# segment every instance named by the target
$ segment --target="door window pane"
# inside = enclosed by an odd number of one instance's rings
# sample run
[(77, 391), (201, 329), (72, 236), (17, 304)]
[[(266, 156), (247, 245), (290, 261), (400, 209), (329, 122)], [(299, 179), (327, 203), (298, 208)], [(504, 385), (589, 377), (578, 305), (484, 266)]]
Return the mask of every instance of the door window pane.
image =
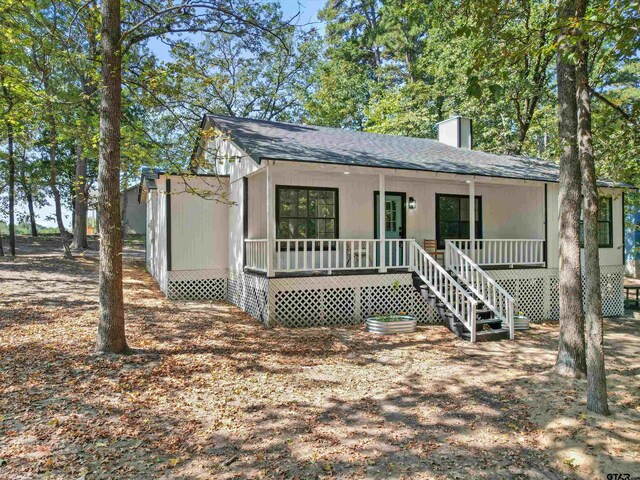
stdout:
[(397, 231), (397, 217), (398, 213), (397, 210), (397, 203), (394, 201), (386, 201), (385, 204), (386, 211), (385, 212), (385, 231)]

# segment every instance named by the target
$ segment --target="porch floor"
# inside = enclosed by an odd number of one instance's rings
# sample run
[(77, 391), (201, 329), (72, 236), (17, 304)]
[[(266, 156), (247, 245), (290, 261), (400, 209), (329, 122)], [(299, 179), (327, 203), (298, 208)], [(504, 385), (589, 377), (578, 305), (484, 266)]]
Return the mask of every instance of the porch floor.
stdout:
[(489, 265), (484, 266), (480, 265), (480, 268), (485, 271), (490, 270), (503, 270), (526, 269), (534, 269), (547, 268), (546, 264), (523, 265), (516, 264), (512, 266), (498, 265), (493, 266)]
[[(371, 269), (359, 269), (337, 270), (333, 270), (330, 274), (327, 270), (317, 271), (313, 271), (279, 272), (275, 274), (273, 278), (313, 277), (336, 276), (361, 275), (383, 274), (412, 273), (408, 268), (390, 268), (384, 273), (380, 273), (376, 267)], [(246, 268), (244, 272), (266, 277), (266, 273), (262, 271), (258, 271)]]
[[(376, 267), (369, 269), (362, 269), (334, 270), (330, 273), (325, 270), (310, 270), (290, 272), (278, 272), (271, 278), (313, 277), (334, 276), (361, 275), (381, 274)], [(548, 268), (543, 264), (537, 265), (522, 265), (506, 266), (502, 265), (494, 266), (480, 266), (484, 270), (504, 270), (527, 269), (533, 269)], [(384, 274), (411, 273), (411, 270), (404, 268), (388, 268), (386, 273), (381, 273)], [(245, 267), (244, 272), (256, 275), (266, 277), (266, 272), (255, 270)]]

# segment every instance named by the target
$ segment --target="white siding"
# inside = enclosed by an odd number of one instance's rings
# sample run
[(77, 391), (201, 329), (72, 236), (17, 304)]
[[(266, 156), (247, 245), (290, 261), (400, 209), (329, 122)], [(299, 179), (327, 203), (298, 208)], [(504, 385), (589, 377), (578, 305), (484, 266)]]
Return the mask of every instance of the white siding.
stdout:
[(243, 198), (243, 180), (239, 179), (230, 183), (229, 188), (229, 200), (235, 205), (230, 207), (228, 219), (228, 233), (229, 237), (228, 250), (228, 267), (230, 271), (242, 271), (243, 267), (243, 220), (242, 216), (243, 212), (242, 202)]
[[(524, 238), (544, 239), (544, 188), (543, 184), (527, 185), (508, 185), (483, 183), (476, 179), (476, 194), (482, 197), (483, 238)], [(274, 184), (279, 185), (308, 186), (339, 188), (339, 237), (344, 238), (374, 238), (374, 192), (378, 190), (378, 177), (373, 175), (313, 172), (302, 174), (298, 171), (287, 169), (285, 164), (279, 164), (274, 170)], [(406, 178), (388, 176), (386, 180), (386, 192), (404, 192), (407, 198), (414, 197), (418, 207), (413, 210), (407, 209), (407, 238), (414, 238), (419, 241), (436, 238), (435, 210), (437, 193), (468, 195), (468, 185), (464, 182), (454, 182), (439, 180), (410, 180)], [(249, 179), (249, 238), (266, 238), (266, 196), (264, 175), (257, 175)]]
[(248, 214), (249, 218), (248, 227), (248, 234), (249, 238), (266, 238), (266, 175), (264, 171), (248, 178)]
[[(242, 150), (230, 139), (229, 135), (214, 128), (213, 136), (206, 142), (203, 149), (205, 157), (205, 161), (211, 164), (219, 174), (229, 175), (232, 182), (257, 170), (261, 167), (246, 153)], [(212, 126), (208, 124), (208, 129)]]
[[(171, 176), (171, 270), (200, 270), (227, 269), (228, 226), (230, 207), (222, 195), (228, 194), (228, 179), (223, 177), (191, 177)], [(222, 201), (202, 197), (203, 191), (210, 191), (217, 192), (216, 197)], [(190, 188), (201, 194), (199, 195), (190, 191)]]
[[(613, 244), (612, 248), (600, 248), (600, 264), (604, 266), (609, 265), (623, 265), (622, 250), (623, 241), (622, 222), (622, 199), (621, 190), (617, 189), (601, 189), (601, 195), (612, 196)], [(548, 189), (549, 223), (548, 237), (549, 267), (553, 267), (557, 268), (558, 262), (558, 237), (559, 233), (558, 226), (558, 204), (559, 184), (549, 184)]]
[(167, 270), (166, 243), (166, 230), (165, 213), (166, 197), (164, 193), (164, 178), (156, 180), (157, 190), (149, 191), (146, 202), (147, 212), (147, 250), (146, 254), (147, 262), (147, 267), (152, 275), (159, 284), (162, 290), (166, 292)]
[(121, 194), (121, 206), (125, 196), (127, 204), (125, 211), (125, 215), (126, 233), (137, 234), (145, 234), (146, 230), (146, 214), (147, 212), (146, 205), (142, 203), (138, 203), (138, 187), (127, 190)]

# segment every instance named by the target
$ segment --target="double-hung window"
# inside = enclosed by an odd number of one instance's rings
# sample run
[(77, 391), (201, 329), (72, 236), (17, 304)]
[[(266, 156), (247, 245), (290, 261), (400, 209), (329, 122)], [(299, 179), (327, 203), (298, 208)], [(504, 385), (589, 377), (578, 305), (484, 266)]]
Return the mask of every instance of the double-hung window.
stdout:
[[(613, 226), (612, 197), (599, 197), (598, 214), (598, 222), (597, 226), (598, 244), (599, 248), (611, 248), (613, 245)], [(583, 246), (584, 228), (582, 216), (582, 212), (581, 211), (580, 234), (581, 245)]]
[[(436, 236), (438, 248), (445, 249), (445, 241), (451, 239), (469, 239), (470, 234), (469, 223), (470, 223), (469, 196), (446, 194), (436, 194)], [(482, 218), (481, 197), (476, 195), (475, 202), (475, 238), (479, 239), (482, 238)]]
[(338, 238), (338, 190), (330, 188), (276, 186), (277, 239), (331, 239)]

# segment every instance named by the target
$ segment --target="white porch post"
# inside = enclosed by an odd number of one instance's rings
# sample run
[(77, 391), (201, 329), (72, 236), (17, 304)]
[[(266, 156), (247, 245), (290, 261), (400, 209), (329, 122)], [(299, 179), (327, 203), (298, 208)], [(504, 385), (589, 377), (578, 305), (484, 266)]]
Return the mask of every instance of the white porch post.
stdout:
[(475, 225), (476, 221), (475, 216), (475, 181), (471, 180), (469, 183), (469, 217), (470, 229), (469, 236), (471, 247), (470, 254), (470, 258), (475, 261), (475, 254), (476, 248), (475, 239)]
[(272, 167), (267, 163), (266, 172), (266, 208), (267, 212), (266, 220), (267, 243), (266, 247), (267, 251), (266, 260), (266, 265), (267, 277), (274, 277), (273, 267), (276, 225), (275, 224), (275, 187), (273, 184), (273, 176)]
[(386, 260), (385, 229), (385, 212), (386, 214), (385, 201), (386, 196), (385, 189), (385, 174), (379, 174), (379, 199), (378, 212), (379, 216), (378, 223), (379, 230), (380, 250), (379, 248), (380, 253), (379, 257), (380, 263), (379, 272), (384, 274), (387, 270), (386, 266), (387, 262)]

